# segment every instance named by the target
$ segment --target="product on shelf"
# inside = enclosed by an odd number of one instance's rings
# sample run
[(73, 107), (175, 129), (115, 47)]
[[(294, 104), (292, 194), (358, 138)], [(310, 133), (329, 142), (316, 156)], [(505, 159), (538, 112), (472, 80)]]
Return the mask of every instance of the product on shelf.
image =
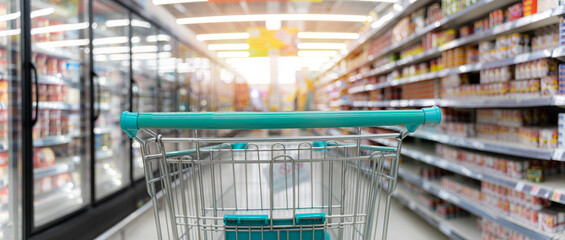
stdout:
[(438, 80), (434, 79), (435, 80), (430, 80), (411, 83), (406, 84), (402, 85), (402, 99), (433, 99), (439, 96), (439, 87)]
[(444, 188), (448, 190), (461, 195), (468, 199), (480, 202), (483, 198), (481, 191), (481, 185), (475, 181), (466, 179), (458, 175), (454, 176), (445, 176), (441, 178), (441, 183)]
[(515, 231), (506, 228), (499, 224), (485, 218), (482, 221), (482, 228), (481, 226), (482, 232), (483, 240), (495, 240), (502, 239), (523, 240), (529, 240), (531, 239)]
[(56, 157), (54, 152), (51, 148), (47, 147), (43, 147), (45, 148), (37, 148), (34, 152), (34, 167), (37, 168), (43, 168), (52, 166), (55, 162)]

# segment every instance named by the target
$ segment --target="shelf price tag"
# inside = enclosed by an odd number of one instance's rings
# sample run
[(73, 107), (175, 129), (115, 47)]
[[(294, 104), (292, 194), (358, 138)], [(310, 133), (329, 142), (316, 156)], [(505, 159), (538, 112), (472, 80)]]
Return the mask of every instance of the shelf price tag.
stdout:
[(561, 192), (560, 190), (555, 190), (552, 195), (551, 198), (551, 200), (556, 202), (560, 202), (562, 193)]
[(555, 149), (553, 153), (552, 159), (555, 160), (562, 160), (564, 151), (562, 150), (564, 149)]
[(525, 184), (522, 182), (518, 182), (515, 187), (515, 190), (521, 192), (523, 189)]
[(540, 189), (538, 186), (537, 186), (533, 186), (530, 192), (532, 196), (533, 195), (535, 196), (539, 193)]

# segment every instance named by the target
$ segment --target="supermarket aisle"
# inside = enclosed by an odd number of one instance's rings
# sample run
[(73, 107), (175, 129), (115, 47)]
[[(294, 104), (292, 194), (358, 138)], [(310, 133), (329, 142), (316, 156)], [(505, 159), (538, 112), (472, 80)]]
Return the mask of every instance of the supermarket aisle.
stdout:
[[(446, 239), (448, 238), (435, 228), (432, 227), (420, 217), (410, 210), (406, 208), (399, 202), (393, 198), (393, 203), (391, 209), (391, 213), (389, 229), (389, 238), (394, 240), (399, 239)], [(146, 212), (139, 216), (126, 227), (123, 230), (123, 235), (115, 234), (116, 236), (108, 239), (141, 239), (154, 238), (157, 236), (154, 219), (154, 215), (151, 207), (149, 207)], [(294, 130), (283, 130), (279, 133), (284, 136), (299, 135), (310, 135), (309, 132)], [(269, 131), (255, 131), (246, 133), (246, 137), (265, 137), (269, 135)], [(163, 222), (160, 226), (166, 227)], [(164, 212), (159, 215), (164, 216)]]

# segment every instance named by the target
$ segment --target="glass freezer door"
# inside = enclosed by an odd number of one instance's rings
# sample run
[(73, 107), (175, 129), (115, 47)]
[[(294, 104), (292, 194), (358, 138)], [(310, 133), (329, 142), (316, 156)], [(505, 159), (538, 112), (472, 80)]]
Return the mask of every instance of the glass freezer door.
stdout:
[(57, 1), (41, 0), (31, 0), (32, 13), (31, 20), (32, 53), (31, 60), (37, 71), (37, 88), (33, 91), (39, 91), (39, 99), (34, 99), (38, 104), (37, 121), (33, 129), (34, 173), (33, 191), (34, 195), (34, 226), (38, 227), (73, 212), (89, 203), (90, 195), (90, 179), (88, 175), (90, 127), (89, 90), (87, 65), (89, 37), (88, 32), (88, 0), (61, 0)]
[[(159, 38), (164, 38), (159, 36), (157, 29), (148, 22), (133, 13), (131, 22), (132, 32), (132, 55), (133, 83), (132, 87), (133, 101), (132, 112), (153, 112), (157, 111), (157, 107), (158, 87), (157, 89), (158, 46)], [(144, 171), (142, 158), (139, 145), (137, 141), (133, 141), (132, 147), (133, 159), (133, 179), (137, 180), (144, 177)]]
[(129, 66), (130, 62), (129, 39), (129, 18), (127, 10), (108, 0), (94, 0), (93, 5), (94, 18), (93, 31), (93, 77), (95, 92), (94, 97), (95, 101), (94, 108), (95, 113), (94, 132), (95, 174), (95, 198), (100, 199), (126, 186), (130, 182), (129, 173), (130, 155), (129, 150), (130, 140), (120, 128), (120, 114), (124, 111), (129, 111), (129, 93), (130, 79)]
[(18, 199), (21, 194), (21, 154), (22, 131), (21, 112), (21, 83), (20, 36), (21, 26), (20, 1), (6, 0), (0, 0), (0, 50), (0, 239), (21, 239), (21, 201)]

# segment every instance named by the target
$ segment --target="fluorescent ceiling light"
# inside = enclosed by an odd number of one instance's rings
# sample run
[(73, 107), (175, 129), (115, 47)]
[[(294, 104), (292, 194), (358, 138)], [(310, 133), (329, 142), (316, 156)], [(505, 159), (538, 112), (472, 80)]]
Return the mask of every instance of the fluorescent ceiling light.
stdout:
[(55, 11), (55, 9), (51, 7), (47, 8), (46, 8), (33, 11), (30, 14), (30, 18), (32, 18), (32, 19), (37, 17), (46, 16), (54, 13)]
[(84, 46), (89, 44), (89, 39), (79, 39), (75, 40), (65, 40), (57, 41), (41, 42), (37, 43), (37, 46), (41, 48), (53, 48), (71, 46)]
[(207, 0), (154, 0), (152, 1), (154, 5), (162, 5), (169, 4), (186, 3), (203, 2), (207, 2)]
[(298, 51), (297, 55), (301, 57), (331, 57), (337, 54), (337, 52), (335, 51)]
[(357, 33), (337, 32), (299, 32), (297, 35), (298, 38), (303, 39), (357, 39), (359, 38), (359, 34)]
[(250, 33), (243, 32), (239, 33), (227, 33), (207, 34), (199, 34), (196, 36), (197, 40), (201, 41), (214, 40), (223, 40), (242, 39), (248, 39), (250, 35), (248, 34)]
[(165, 42), (166, 41), (170, 41), (171, 39), (172, 38), (168, 35), (164, 34), (161, 34), (157, 35), (150, 35), (146, 37), (146, 41), (149, 42), (154, 42), (161, 41)]
[(177, 19), (177, 24), (192, 24), (213, 23), (236, 22), (263, 21), (270, 21), (274, 20), (283, 21), (330, 21), (353, 22), (364, 22), (372, 20), (370, 16), (360, 15), (350, 15), (328, 14), (257, 14), (253, 15), (239, 15), (217, 16), (203, 17), (183, 18)]
[(214, 50), (212, 51), (219, 50), (246, 50), (250, 48), (249, 44), (209, 44), (208, 47), (209, 50)]
[(240, 58), (249, 57), (250, 55), (251, 54), (247, 51), (234, 51), (230, 52), (218, 52), (217, 55), (218, 57), (223, 58)]
[(344, 49), (347, 47), (345, 43), (298, 43), (297, 47), (299, 48), (297, 49), (338, 49), (336, 50)]
[(116, 37), (98, 38), (93, 40), (93, 44), (94, 46), (103, 45), (117, 44), (126, 43), (128, 42), (128, 37), (122, 36), (120, 37)]
[(19, 12), (11, 13), (6, 15), (0, 16), (0, 22), (10, 21), (18, 18), (21, 16), (21, 12), (17, 11)]
[(33, 35), (45, 33), (60, 32), (79, 30), (88, 28), (88, 22), (81, 22), (83, 23), (65, 24), (55, 25), (43, 27), (32, 28), (31, 30), (31, 34)]

